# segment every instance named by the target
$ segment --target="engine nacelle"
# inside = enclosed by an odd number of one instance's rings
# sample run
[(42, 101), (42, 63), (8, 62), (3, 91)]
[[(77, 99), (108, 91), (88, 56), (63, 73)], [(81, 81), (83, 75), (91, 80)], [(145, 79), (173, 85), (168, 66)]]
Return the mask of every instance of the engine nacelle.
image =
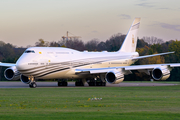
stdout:
[(7, 80), (18, 80), (20, 77), (20, 73), (17, 69), (16, 66), (13, 66), (8, 68), (4, 71), (4, 75)]
[(124, 80), (124, 76), (123, 72), (121, 72), (116, 70), (112, 70), (114, 71), (110, 71), (106, 74), (105, 78), (107, 82), (113, 84), (117, 84), (123, 81)]
[(30, 80), (29, 79), (27, 76), (22, 75), (21, 74), (20, 79), (23, 83), (28, 84), (32, 81)]
[(152, 72), (152, 76), (154, 80), (165, 80), (169, 78), (170, 74), (170, 68), (164, 67), (156, 67), (158, 68), (154, 68)]

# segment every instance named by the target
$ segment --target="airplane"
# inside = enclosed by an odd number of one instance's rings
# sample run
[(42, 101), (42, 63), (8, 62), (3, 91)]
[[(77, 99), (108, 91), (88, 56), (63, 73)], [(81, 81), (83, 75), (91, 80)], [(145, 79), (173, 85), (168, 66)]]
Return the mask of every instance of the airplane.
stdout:
[(67, 80), (70, 79), (76, 80), (75, 85), (78, 86), (84, 86), (85, 82), (88, 82), (89, 86), (95, 86), (96, 80), (100, 80), (99, 86), (106, 86), (106, 82), (113, 84), (118, 84), (124, 80), (124, 75), (131, 74), (134, 69), (140, 72), (144, 72), (149, 75), (151, 75), (154, 80), (166, 80), (170, 75), (170, 71), (175, 67), (180, 67), (180, 63), (159, 64), (147, 65), (131, 65), (140, 59), (156, 56), (170, 54), (175, 52), (169, 52), (150, 55), (143, 56), (139, 56), (138, 52), (136, 52), (137, 40), (137, 35), (140, 23), (140, 18), (135, 18), (124, 40), (122, 45), (118, 51), (114, 52), (109, 52), (105, 51), (99, 52), (91, 52), (85, 51), (81, 52), (76, 50), (71, 49), (62, 47), (33, 47), (27, 48), (17, 61), (16, 63), (0, 63), (0, 67), (1, 66), (9, 67), (4, 71), (4, 75), (7, 80), (16, 80), (20, 79), (23, 83), (28, 84), (30, 88), (36, 88), (37, 86), (36, 82), (39, 79), (56, 79), (58, 82), (58, 86), (67, 86), (68, 84)]

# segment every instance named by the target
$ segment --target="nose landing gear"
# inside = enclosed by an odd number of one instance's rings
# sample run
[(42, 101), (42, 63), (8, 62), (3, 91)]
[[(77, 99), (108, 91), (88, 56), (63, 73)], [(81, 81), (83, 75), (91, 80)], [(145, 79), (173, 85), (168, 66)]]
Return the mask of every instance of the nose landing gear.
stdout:
[(33, 82), (29, 84), (29, 87), (32, 88), (36, 88), (37, 86), (38, 85), (34, 82)]
[(29, 87), (32, 88), (36, 88), (37, 86), (37, 85), (33, 76), (29, 76), (28, 79), (32, 82), (29, 83)]

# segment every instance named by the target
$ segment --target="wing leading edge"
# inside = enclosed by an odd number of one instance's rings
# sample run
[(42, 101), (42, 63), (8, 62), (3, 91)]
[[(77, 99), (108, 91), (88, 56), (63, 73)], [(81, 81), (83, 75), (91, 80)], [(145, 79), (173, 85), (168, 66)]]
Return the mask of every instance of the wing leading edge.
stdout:
[(11, 67), (16, 65), (17, 64), (11, 63), (1, 63), (0, 61), (0, 66), (7, 67)]
[(132, 58), (134, 60), (146, 58), (151, 57), (157, 56), (170, 54), (175, 53), (174, 50), (173, 52), (169, 52), (156, 54), (150, 55), (141, 56)]
[(125, 66), (117, 67), (101, 68), (97, 68), (81, 69), (75, 69), (75, 73), (78, 74), (97, 74), (106, 73), (110, 71), (115, 70), (122, 69), (126, 71), (135, 70), (153, 70), (154, 68), (161, 67), (169, 67), (171, 68), (176, 67), (180, 67), (180, 63), (171, 63), (169, 64), (157, 64), (143, 65), (139, 65)]

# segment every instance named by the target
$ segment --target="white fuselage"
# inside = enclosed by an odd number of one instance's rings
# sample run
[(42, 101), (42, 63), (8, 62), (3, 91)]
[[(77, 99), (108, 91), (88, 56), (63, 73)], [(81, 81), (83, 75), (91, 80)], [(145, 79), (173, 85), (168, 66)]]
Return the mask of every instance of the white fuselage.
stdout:
[(82, 68), (104, 68), (113, 67), (124, 66), (128, 66), (134, 63), (136, 61), (132, 61), (131, 58), (139, 56), (140, 55), (136, 52), (127, 53), (123, 52), (81, 52), (74, 50), (66, 48), (58, 47), (32, 47), (27, 49), (19, 59), (16, 64), (18, 71), (22, 74), (26, 76), (33, 76), (38, 79), (50, 79), (71, 78), (78, 78), (87, 77), (78, 75), (75, 74), (75, 69)]

